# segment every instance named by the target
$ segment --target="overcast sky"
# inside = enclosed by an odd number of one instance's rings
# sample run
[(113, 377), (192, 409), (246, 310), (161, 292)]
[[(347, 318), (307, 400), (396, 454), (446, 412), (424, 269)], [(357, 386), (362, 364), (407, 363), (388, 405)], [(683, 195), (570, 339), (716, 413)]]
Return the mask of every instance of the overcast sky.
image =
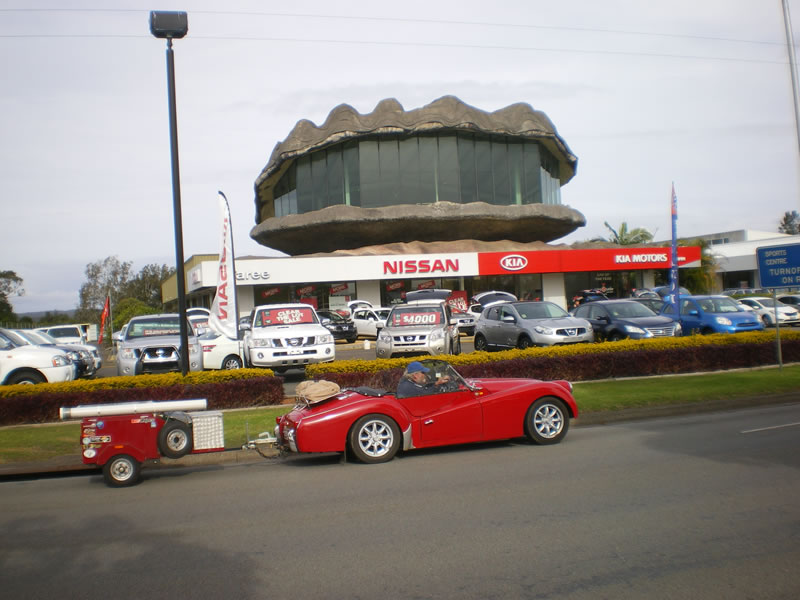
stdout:
[[(674, 0), (670, 2), (513, 0), (477, 1), (265, 1), (185, 2), (0, 0), (0, 73), (2, 232), (0, 270), (12, 270), (24, 279), (26, 295), (11, 299), (16, 312), (76, 308), (86, 265), (112, 255), (132, 263), (135, 272), (150, 263), (175, 265), (166, 74), (166, 43), (149, 34), (149, 10), (188, 11), (189, 35), (174, 42), (185, 257), (219, 251), (217, 189), (230, 199), (237, 256), (274, 254), (248, 237), (254, 224), (254, 183), (276, 144), (304, 117), (320, 125), (334, 107), (344, 102), (367, 114), (384, 98), (394, 97), (409, 111), (447, 94), (488, 112), (522, 101), (547, 114), (578, 159), (577, 176), (562, 188), (562, 202), (586, 215), (587, 226), (558, 241), (568, 243), (608, 234), (603, 222), (647, 228), (659, 239), (670, 238), (669, 198), (672, 181), (677, 188), (680, 237), (739, 229), (776, 231), (784, 211), (800, 209), (798, 146), (781, 0)], [(790, 1), (796, 26), (800, 26), (800, 0)]]

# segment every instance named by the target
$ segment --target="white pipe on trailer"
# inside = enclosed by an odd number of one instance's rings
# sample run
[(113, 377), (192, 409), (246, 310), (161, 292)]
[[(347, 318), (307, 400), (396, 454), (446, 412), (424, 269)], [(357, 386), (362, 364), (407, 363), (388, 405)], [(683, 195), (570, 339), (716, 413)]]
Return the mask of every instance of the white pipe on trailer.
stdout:
[(205, 410), (207, 406), (207, 399), (193, 399), (191, 400), (159, 401), (146, 401), (110, 404), (84, 405), (73, 407), (61, 407), (59, 411), (60, 420), (66, 420), (97, 416), (110, 416), (128, 414), (153, 413), (171, 411), (188, 411)]

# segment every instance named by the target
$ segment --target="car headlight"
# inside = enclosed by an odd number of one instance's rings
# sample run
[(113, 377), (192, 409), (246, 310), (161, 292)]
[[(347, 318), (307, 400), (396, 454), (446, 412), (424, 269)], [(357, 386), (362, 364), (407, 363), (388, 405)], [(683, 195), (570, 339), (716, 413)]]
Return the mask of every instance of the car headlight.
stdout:
[(437, 341), (443, 339), (444, 337), (444, 330), (440, 329), (434, 329), (429, 335), (429, 340), (433, 342), (433, 341)]
[(330, 334), (324, 334), (326, 335), (322, 335), (318, 336), (318, 343), (323, 344), (333, 343), (333, 336)]
[(254, 338), (252, 341), (252, 345), (255, 347), (275, 347), (273, 339), (267, 338)]
[(79, 361), (81, 357), (79, 352), (75, 351), (71, 351), (67, 353), (67, 355), (73, 362), (77, 362)]
[(201, 352), (201, 348), (199, 344), (198, 343), (194, 343), (189, 345), (189, 353), (192, 354), (197, 354)]
[(120, 358), (122, 359), (126, 359), (130, 360), (136, 358), (136, 356), (135, 352), (133, 348), (122, 348), (120, 351)]
[(390, 343), (392, 339), (391, 335), (387, 332), (383, 331), (381, 331), (377, 337), (377, 341), (384, 343)]
[(728, 318), (724, 317), (717, 316), (719, 317), (715, 317), (716, 322), (721, 325), (728, 326), (732, 325), (732, 321)]
[(52, 359), (52, 366), (57, 367), (68, 366), (70, 363), (69, 359), (64, 355), (55, 355)]
[(554, 332), (554, 330), (540, 325), (538, 325), (534, 327), (534, 331), (535, 331), (540, 334), (545, 335), (552, 335)]
[(624, 329), (627, 333), (642, 334), (647, 334), (647, 332), (643, 329), (639, 327), (631, 325), (626, 325), (625, 324)]

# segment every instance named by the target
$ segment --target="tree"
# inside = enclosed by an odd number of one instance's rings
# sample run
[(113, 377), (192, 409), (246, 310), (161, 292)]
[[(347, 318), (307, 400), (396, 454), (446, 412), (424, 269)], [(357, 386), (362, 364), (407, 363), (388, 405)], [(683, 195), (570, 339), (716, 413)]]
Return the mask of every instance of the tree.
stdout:
[[(678, 246), (701, 246), (701, 263), (699, 267), (689, 268), (680, 268), (679, 273), (679, 284), (689, 290), (694, 294), (712, 294), (716, 281), (717, 263), (715, 255), (711, 251), (712, 245), (706, 239), (679, 239)], [(656, 285), (669, 285), (669, 271), (656, 272)]]
[(125, 298), (118, 302), (113, 313), (113, 322), (111, 325), (113, 331), (117, 331), (133, 317), (143, 315), (152, 314), (153, 308), (141, 300), (132, 298)]
[(800, 213), (796, 210), (785, 212), (783, 217), (780, 222), (778, 230), (779, 232), (792, 235), (800, 234)]
[(23, 280), (13, 271), (0, 271), (0, 321), (5, 322), (16, 321), (16, 317), (9, 299), (10, 296), (20, 296), (24, 295)]
[(99, 322), (100, 315), (107, 295), (122, 290), (125, 285), (131, 281), (131, 262), (120, 262), (117, 256), (110, 256), (103, 260), (88, 264), (86, 268), (87, 281), (81, 287), (79, 293), (79, 304), (76, 313), (76, 317), (79, 321), (88, 322)]
[(601, 237), (596, 237), (589, 241), (595, 242), (606, 241), (622, 245), (632, 245), (645, 244), (651, 242), (654, 235), (644, 228), (635, 228), (629, 231), (628, 226), (626, 222), (622, 222), (618, 230), (616, 230), (609, 225), (607, 221), (603, 223), (612, 234), (608, 239)]
[(132, 278), (129, 282), (125, 284), (120, 292), (119, 296), (123, 298), (134, 298), (141, 301), (154, 309), (162, 309), (163, 306), (161, 296), (161, 284), (175, 272), (175, 268), (166, 265), (148, 264), (143, 267), (139, 273)]

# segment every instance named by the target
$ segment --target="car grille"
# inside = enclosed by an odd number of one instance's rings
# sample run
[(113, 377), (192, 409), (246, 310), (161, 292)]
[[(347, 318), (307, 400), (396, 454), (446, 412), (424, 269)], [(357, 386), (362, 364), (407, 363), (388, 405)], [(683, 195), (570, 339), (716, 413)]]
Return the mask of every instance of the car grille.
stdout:
[(556, 335), (567, 337), (573, 337), (581, 335), (585, 335), (587, 331), (585, 327), (579, 327), (575, 328), (562, 328), (556, 330)]
[(428, 334), (419, 335), (411, 334), (409, 335), (397, 335), (393, 336), (393, 340), (395, 348), (408, 347), (425, 347), (428, 343)]
[(139, 358), (142, 368), (142, 373), (153, 373), (174, 371), (179, 370), (179, 354), (177, 350), (174, 346), (158, 346), (154, 347), (147, 347), (142, 349)]
[(277, 347), (294, 348), (306, 346), (313, 346), (316, 342), (315, 336), (311, 336), (307, 337), (296, 337), (276, 339), (275, 344)]
[(675, 324), (662, 327), (650, 327), (645, 329), (655, 337), (666, 337), (675, 336)]

